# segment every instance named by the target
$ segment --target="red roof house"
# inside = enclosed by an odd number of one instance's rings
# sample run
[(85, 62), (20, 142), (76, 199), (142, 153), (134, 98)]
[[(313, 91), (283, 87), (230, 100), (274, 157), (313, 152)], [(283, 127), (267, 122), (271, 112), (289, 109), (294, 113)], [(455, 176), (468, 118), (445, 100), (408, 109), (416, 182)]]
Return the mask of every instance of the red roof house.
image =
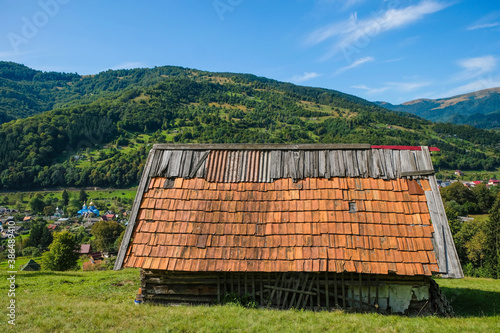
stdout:
[(488, 185), (493, 186), (498, 185), (500, 184), (500, 180), (495, 179), (491, 179), (488, 181)]
[[(429, 314), (438, 309), (437, 284), (430, 278), (434, 275), (460, 279), (463, 275), (444, 210), (427, 147), (398, 147), (382, 148), (359, 144), (355, 145), (155, 145), (150, 152), (115, 266), (141, 268), (142, 291), (145, 301), (173, 303), (178, 302), (205, 303), (219, 300), (228, 292), (251, 295), (259, 304), (285, 308), (338, 307), (363, 310), (410, 313), (425, 308)], [(185, 278), (198, 283), (188, 286), (181, 282)]]
[(83, 255), (88, 255), (92, 253), (92, 248), (90, 244), (81, 244), (80, 254)]

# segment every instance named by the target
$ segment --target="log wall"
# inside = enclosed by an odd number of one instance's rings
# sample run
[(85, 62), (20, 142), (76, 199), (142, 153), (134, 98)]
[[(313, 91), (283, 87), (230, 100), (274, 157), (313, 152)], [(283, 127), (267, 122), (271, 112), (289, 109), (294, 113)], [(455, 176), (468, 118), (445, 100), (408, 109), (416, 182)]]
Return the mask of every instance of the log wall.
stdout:
[(267, 307), (284, 309), (295, 308), (314, 309), (343, 309), (348, 311), (417, 314), (427, 314), (431, 312), (432, 304), (429, 293), (430, 279), (426, 277), (402, 277), (387, 275), (377, 275), (349, 273), (234, 273), (214, 272), (210, 273), (172, 272), (153, 270), (141, 270), (142, 296), (145, 302), (171, 304), (219, 304), (227, 294), (244, 296), (262, 307)]

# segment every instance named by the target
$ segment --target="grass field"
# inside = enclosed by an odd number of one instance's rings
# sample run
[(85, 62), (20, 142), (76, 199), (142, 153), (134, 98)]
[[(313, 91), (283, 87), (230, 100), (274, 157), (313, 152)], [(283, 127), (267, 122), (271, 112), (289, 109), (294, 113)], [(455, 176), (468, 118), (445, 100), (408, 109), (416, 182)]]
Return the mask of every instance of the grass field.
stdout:
[(139, 271), (133, 268), (120, 271), (82, 272), (52, 272), (48, 271), (16, 273), (16, 326), (7, 323), (8, 286), (6, 270), (0, 272), (0, 289), (2, 314), (0, 324), (0, 332), (272, 332), (440, 332), (500, 332), (500, 281), (488, 279), (437, 280), (453, 304), (457, 317), (453, 318), (389, 316), (374, 314), (355, 314), (338, 311), (313, 311), (249, 309), (233, 305), (215, 306), (171, 306), (134, 305), (133, 301), (139, 285)]

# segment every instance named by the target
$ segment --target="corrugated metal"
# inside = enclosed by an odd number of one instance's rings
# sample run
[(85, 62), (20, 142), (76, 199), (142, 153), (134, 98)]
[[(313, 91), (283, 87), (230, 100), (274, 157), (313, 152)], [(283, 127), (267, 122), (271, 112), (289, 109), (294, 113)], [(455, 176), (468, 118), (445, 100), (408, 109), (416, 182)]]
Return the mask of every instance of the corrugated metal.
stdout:
[(180, 177), (185, 178), (197, 177), (205, 178), (210, 182), (270, 182), (277, 179), (288, 178), (295, 180), (313, 177), (327, 178), (334, 177), (352, 177), (392, 179), (400, 178), (402, 173), (416, 172), (413, 178), (420, 178), (417, 171), (430, 171), (423, 151), (419, 150), (360, 149), (356, 150), (341, 150), (213, 150), (209, 151), (189, 150), (156, 150), (150, 174), (151, 177), (160, 176), (170, 178)]

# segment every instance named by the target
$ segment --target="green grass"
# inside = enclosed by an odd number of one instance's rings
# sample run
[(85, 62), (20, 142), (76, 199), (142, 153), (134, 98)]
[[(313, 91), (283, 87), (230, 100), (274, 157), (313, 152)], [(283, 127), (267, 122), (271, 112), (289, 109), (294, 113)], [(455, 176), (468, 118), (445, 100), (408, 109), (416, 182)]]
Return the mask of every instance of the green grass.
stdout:
[[(32, 259), (39, 264), (41, 264), (41, 260), (42, 258), (41, 256), (39, 257), (32, 257), (34, 258), (28, 257), (20, 257), (16, 258), (15, 267), (17, 268), (14, 270), (18, 270), (31, 259)], [(8, 261), (6, 260), (2, 260), (4, 261), (0, 262), (0, 271), (5, 271), (9, 270), (8, 267)]]
[[(111, 189), (89, 190), (85, 190), (89, 198), (93, 199), (102, 200), (110, 200), (115, 197), (125, 199), (134, 199), (137, 191), (137, 187), (133, 187), (126, 189)], [(23, 203), (25, 204), (29, 202), (30, 198), (30, 193), (36, 194), (37, 193), (41, 193), (44, 197), (48, 195), (61, 200), (63, 189), (58, 191), (40, 191), (0, 192), (0, 197), (2, 200), (4, 196), (7, 196), (9, 201), (12, 204), (8, 205), (0, 204), (2, 206), (13, 207), (12, 203), (15, 202), (17, 197), (21, 194), (23, 195)], [(80, 190), (67, 190), (70, 195), (70, 199), (78, 198)]]
[(483, 214), (477, 215), (473, 214), (469, 214), (468, 217), (471, 218), (472, 218), (478, 222), (483, 222), (489, 219), (489, 215), (487, 214)]
[(133, 302), (136, 292), (139, 287), (139, 271), (135, 269), (127, 269), (122, 271), (80, 272), (53, 272), (47, 271), (18, 273), (16, 277), (16, 327), (7, 324), (6, 307), (8, 300), (7, 294), (6, 271), (0, 272), (0, 289), (2, 308), (0, 332), (188, 332), (371, 332), (500, 332), (500, 281), (488, 279), (438, 280), (444, 291), (452, 301), (458, 316), (454, 318), (389, 316), (374, 314), (349, 314), (341, 311), (325, 312), (286, 310), (248, 309), (231, 305), (219, 306), (179, 306), (171, 307), (146, 305), (136, 306)]

